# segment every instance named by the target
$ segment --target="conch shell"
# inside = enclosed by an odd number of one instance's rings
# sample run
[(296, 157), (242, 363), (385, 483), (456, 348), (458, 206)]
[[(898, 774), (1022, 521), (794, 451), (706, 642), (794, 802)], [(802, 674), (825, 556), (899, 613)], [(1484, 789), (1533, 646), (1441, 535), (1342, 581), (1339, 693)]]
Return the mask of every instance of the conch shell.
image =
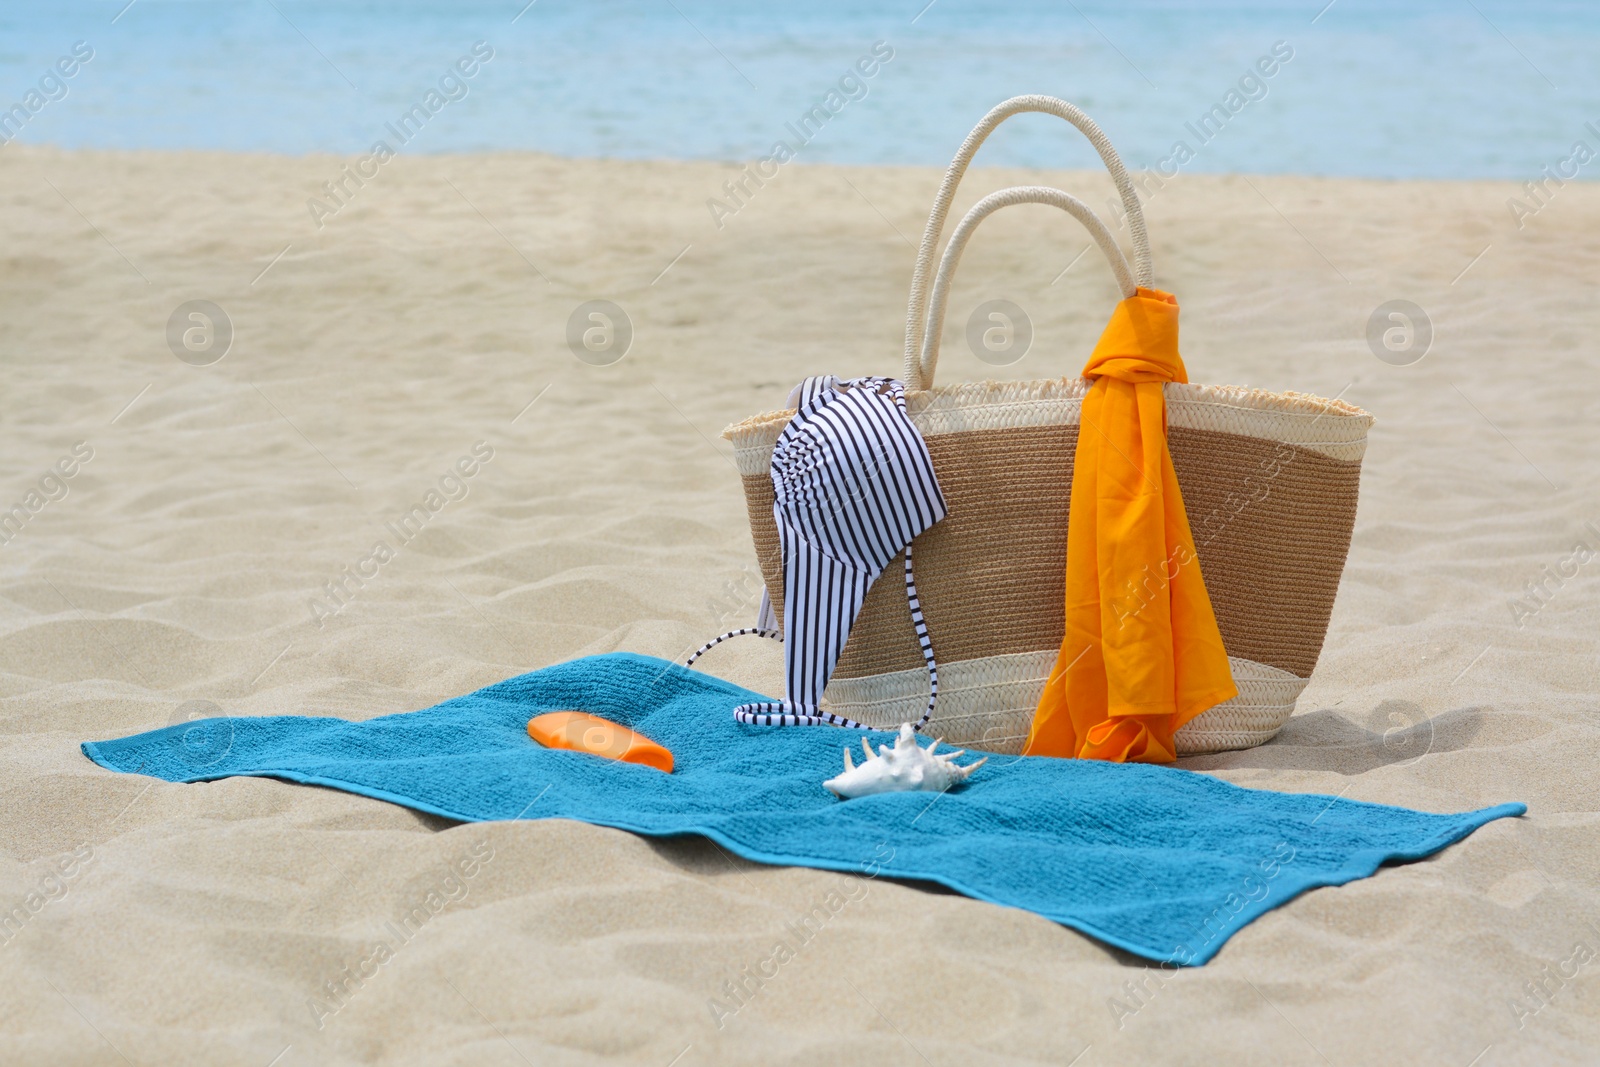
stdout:
[(953, 761), (966, 750), (935, 756), (934, 751), (941, 742), (937, 739), (926, 750), (916, 743), (913, 726), (903, 723), (894, 746), (881, 745), (875, 755), (865, 736), (860, 740), (867, 759), (859, 766), (853, 763), (849, 749), (844, 750), (845, 772), (823, 783), (825, 788), (843, 800), (896, 791), (943, 791), (966, 780), (988, 757), (983, 758), (970, 765), (960, 766)]

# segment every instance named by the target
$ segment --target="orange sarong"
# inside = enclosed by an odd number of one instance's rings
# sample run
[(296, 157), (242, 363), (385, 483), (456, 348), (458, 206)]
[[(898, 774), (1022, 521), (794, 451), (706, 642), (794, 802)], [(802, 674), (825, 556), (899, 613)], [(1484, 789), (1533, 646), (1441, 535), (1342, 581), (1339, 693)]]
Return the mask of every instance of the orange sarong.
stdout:
[(1083, 402), (1070, 499), (1065, 590), (1065, 637), (1034, 717), (1025, 754), (1167, 763), (1176, 758), (1173, 735), (1182, 724), (1237, 693), (1202, 574), (1166, 440), (1165, 382), (1188, 382), (1178, 348), (1178, 306), (1171, 294), (1141, 287), (1136, 295), (1119, 303), (1082, 373), (1095, 381)]

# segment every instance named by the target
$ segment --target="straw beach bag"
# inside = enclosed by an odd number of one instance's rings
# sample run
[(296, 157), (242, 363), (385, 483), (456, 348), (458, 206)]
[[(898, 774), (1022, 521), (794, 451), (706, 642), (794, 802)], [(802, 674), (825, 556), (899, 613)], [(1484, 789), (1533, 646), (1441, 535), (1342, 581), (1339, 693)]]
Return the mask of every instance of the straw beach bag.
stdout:
[[(1065, 209), (1088, 229), (1109, 261), (1125, 298), (1152, 284), (1152, 265), (1142, 209), (1126, 169), (1099, 127), (1074, 106), (1050, 97), (1025, 95), (996, 106), (969, 135), (943, 178), (919, 249), (907, 316), (904, 377), (908, 412), (927, 444), (949, 514), (913, 541), (920, 600), (939, 665), (938, 701), (929, 732), (957, 744), (1019, 753), (1063, 638), (1067, 521), (1081, 403), (1092, 383), (1082, 378), (933, 385), (949, 283), (966, 242), (983, 217), (1011, 203), (1044, 203)], [(1169, 449), (1238, 694), (1187, 723), (1175, 734), (1179, 754), (1247, 747), (1269, 740), (1290, 716), (1318, 658), (1350, 543), (1370, 415), (1341, 401), (1236, 387), (1166, 384)], [(928, 291), (935, 253), (954, 194), (978, 146), (1003, 120), (1022, 112), (1044, 112), (1069, 120), (1089, 138), (1115, 180), (1131, 231), (1132, 266), (1095, 212), (1066, 193), (1045, 187), (1016, 187), (984, 197), (956, 226)], [(919, 718), (928, 701), (929, 680), (900, 581), (879, 581), (870, 590), (823, 697), (827, 711), (884, 728)], [(735, 449), (758, 559), (776, 616), (782, 619), (782, 567), (769, 468), (775, 442), (794, 412), (783, 410), (749, 418), (723, 431)], [(1159, 577), (1143, 595), (1166, 594)]]

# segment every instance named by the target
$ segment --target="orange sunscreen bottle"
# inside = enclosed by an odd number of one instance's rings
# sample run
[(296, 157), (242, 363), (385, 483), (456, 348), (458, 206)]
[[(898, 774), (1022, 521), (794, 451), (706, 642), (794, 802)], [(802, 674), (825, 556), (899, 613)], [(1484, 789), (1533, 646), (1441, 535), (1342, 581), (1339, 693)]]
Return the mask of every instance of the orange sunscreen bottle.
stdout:
[(527, 732), (532, 739), (547, 747), (567, 749), (622, 761), (649, 766), (668, 773), (673, 772), (674, 760), (671, 752), (664, 747), (627, 728), (594, 715), (579, 711), (557, 711), (539, 715), (528, 721)]

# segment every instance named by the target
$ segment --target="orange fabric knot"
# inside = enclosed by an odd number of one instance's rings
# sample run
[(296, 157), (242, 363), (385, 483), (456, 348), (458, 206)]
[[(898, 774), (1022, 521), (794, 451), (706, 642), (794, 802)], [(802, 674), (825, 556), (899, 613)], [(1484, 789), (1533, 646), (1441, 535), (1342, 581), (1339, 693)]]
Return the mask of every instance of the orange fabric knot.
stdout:
[(1083, 401), (1070, 498), (1065, 596), (1065, 637), (1039, 703), (1024, 753), (1124, 761), (1169, 762), (1176, 758), (1174, 732), (1201, 712), (1238, 694), (1204, 582), (1166, 440), (1165, 382), (1188, 382), (1178, 347), (1178, 306), (1171, 294), (1143, 287), (1118, 305), (1082, 373), (1095, 381)]

